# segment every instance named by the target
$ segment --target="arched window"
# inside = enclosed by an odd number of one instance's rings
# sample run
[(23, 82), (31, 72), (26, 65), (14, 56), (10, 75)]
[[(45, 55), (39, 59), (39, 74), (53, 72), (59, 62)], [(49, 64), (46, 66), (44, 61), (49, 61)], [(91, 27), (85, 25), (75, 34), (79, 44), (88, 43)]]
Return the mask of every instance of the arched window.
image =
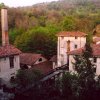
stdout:
[(42, 60), (42, 58), (40, 58), (39, 61), (40, 63)]

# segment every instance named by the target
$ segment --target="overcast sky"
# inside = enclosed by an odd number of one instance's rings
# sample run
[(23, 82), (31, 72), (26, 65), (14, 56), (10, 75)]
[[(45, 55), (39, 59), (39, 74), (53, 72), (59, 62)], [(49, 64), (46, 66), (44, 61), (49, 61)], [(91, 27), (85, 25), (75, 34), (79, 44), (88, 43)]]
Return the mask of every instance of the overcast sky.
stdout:
[(48, 2), (55, 1), (59, 1), (57, 0), (0, 0), (0, 3), (4, 3), (6, 5), (10, 7), (14, 7), (25, 6), (29, 6), (37, 3)]

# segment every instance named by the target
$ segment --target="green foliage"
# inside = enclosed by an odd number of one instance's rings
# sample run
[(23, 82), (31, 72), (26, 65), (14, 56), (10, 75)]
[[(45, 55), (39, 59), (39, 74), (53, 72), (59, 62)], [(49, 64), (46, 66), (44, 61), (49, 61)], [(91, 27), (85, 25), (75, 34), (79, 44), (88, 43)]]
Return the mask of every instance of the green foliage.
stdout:
[(40, 72), (40, 71), (32, 69), (27, 69), (21, 70), (22, 69), (18, 70), (16, 77), (16, 81), (18, 85), (20, 85), (24, 87), (25, 86), (27, 86), (34, 83), (39, 80), (42, 75)]
[(26, 52), (29, 51), (29, 46), (28, 45), (30, 38), (30, 33), (29, 35), (26, 31), (26, 33), (19, 35), (17, 37), (14, 44), (21, 50), (25, 52), (26, 50)]
[[(92, 43), (93, 41), (93, 37), (91, 33), (88, 33), (87, 38), (86, 36), (86, 40), (88, 44), (88, 45)], [(90, 47), (90, 46), (89, 45), (89, 47)]]
[(3, 3), (0, 4), (0, 9), (6, 6), (5, 5), (4, 3)]
[(97, 97), (97, 92), (100, 91), (100, 77), (96, 76), (95, 73), (95, 65), (93, 64), (92, 63), (90, 59), (92, 56), (92, 49), (89, 43), (88, 42), (85, 46), (85, 50), (84, 48), (82, 55), (78, 55), (74, 57), (75, 61), (75, 63), (73, 63), (74, 70), (76, 71), (75, 73), (65, 72), (63, 73), (62, 77), (59, 77), (61, 78), (57, 80), (57, 82), (59, 89), (61, 92), (61, 94), (62, 100), (88, 100), (86, 99), (91, 100), (95, 100), (98, 96)]
[(74, 68), (78, 75), (78, 84), (80, 88), (79, 93), (79, 98), (82, 98), (83, 100), (87, 98), (91, 99), (89, 98), (91, 98), (90, 95), (90, 94), (87, 95), (87, 93), (95, 93), (92, 91), (95, 91), (96, 87), (96, 86), (95, 82), (96, 84), (95, 76), (95, 68), (96, 68), (94, 64), (91, 63), (93, 62), (89, 59), (92, 58), (92, 49), (89, 43), (88, 42), (85, 46), (85, 50), (84, 50), (82, 55), (80, 56), (76, 56), (75, 59), (75, 63), (73, 64), (74, 66)]
[(85, 45), (85, 50), (83, 50), (83, 57), (88, 61), (90, 61), (90, 58), (94, 57), (93, 56), (92, 48), (90, 43), (88, 41)]
[(60, 85), (59, 86), (62, 91), (62, 97), (65, 99), (69, 99), (67, 100), (71, 99), (75, 99), (75, 97), (71, 95), (75, 94), (73, 93), (77, 91), (75, 91), (76, 89), (76, 83), (78, 86), (77, 81), (78, 78), (76, 74), (72, 74), (68, 72), (64, 72), (61, 79), (60, 80)]
[[(61, 0), (63, 1), (54, 2), (46, 4), (44, 3), (40, 5), (39, 4), (31, 7), (12, 8), (8, 8), (8, 15), (9, 27), (10, 43), (15, 45), (16, 46), (24, 52), (33, 52), (40, 53), (44, 54), (47, 58), (49, 58), (53, 55), (57, 53), (56, 51), (57, 47), (57, 40), (56, 33), (58, 33), (60, 31), (80, 31), (84, 32), (89, 33), (88, 40), (88, 42), (90, 42), (92, 37), (91, 34), (95, 26), (99, 24), (100, 15), (100, 11), (94, 2), (92, 1), (80, 0), (82, 1), (74, 0), (69, 0), (71, 1), (65, 0)], [(0, 44), (1, 42), (1, 29), (0, 31)], [(1, 3), (0, 8), (5, 5)], [(99, 3), (100, 2), (96, 3), (99, 4)], [(72, 3), (73, 5), (73, 6), (71, 5)], [(0, 25), (1, 27), (1, 22)]]
[(15, 45), (23, 51), (26, 52), (31, 51), (29, 52), (34, 52), (43, 54), (48, 58), (54, 55), (55, 54), (56, 54), (57, 49), (56, 51), (57, 39), (56, 35), (55, 33), (59, 30), (54, 27), (49, 26), (47, 27), (36, 27), (32, 29), (31, 29), (28, 31), (18, 36), (15, 41)]
[(66, 31), (70, 31), (75, 30), (75, 19), (71, 17), (65, 17), (62, 23), (62, 29)]
[(75, 61), (74, 65), (75, 69), (79, 75), (85, 76), (84, 77), (84, 78), (91, 74), (95, 76), (95, 71), (94, 73), (95, 69), (94, 71), (95, 67), (95, 66), (90, 59), (90, 58), (94, 57), (92, 55), (92, 49), (89, 43), (86, 43), (85, 48), (83, 51), (83, 54), (81, 56), (77, 56), (75, 57)]
[(9, 31), (10, 43), (12, 43), (13, 44), (17, 36), (22, 34), (24, 31), (25, 30), (19, 29), (13, 28), (15, 29), (10, 29)]
[[(10, 8), (9, 6), (8, 11), (9, 30), (10, 38), (10, 42), (16, 46), (20, 49), (25, 52), (34, 52), (41, 53), (47, 56), (48, 58), (55, 54), (56, 54), (56, 48), (57, 50), (56, 41), (57, 40), (56, 33), (58, 33), (60, 31), (80, 31), (84, 32), (89, 33), (89, 41), (91, 40), (90, 37), (92, 37), (91, 34), (95, 26), (99, 24), (100, 20), (100, 9), (98, 8), (100, 3), (99, 1), (97, 2), (92, 1), (88, 0), (80, 0), (82, 1), (76, 0), (62, 0), (60, 1), (48, 3), (39, 4), (28, 7)], [(0, 30), (0, 45), (1, 43), (1, 28)], [(1, 4), (0, 6), (0, 10), (1, 8), (4, 4)], [(1, 22), (0, 25), (1, 27)]]

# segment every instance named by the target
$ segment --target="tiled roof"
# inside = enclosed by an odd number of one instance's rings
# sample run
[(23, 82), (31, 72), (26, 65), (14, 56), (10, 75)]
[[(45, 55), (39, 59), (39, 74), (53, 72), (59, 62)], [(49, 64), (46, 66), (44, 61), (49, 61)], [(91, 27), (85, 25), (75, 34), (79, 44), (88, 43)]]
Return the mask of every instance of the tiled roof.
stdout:
[(96, 56), (100, 56), (100, 44), (96, 44), (98, 45), (95, 45), (92, 47), (93, 51), (93, 55)]
[(81, 32), (77, 31), (78, 32), (72, 32), (65, 31), (58, 33), (57, 36), (61, 36), (70, 37), (76, 37), (74, 36), (82, 37), (86, 36), (86, 33)]
[[(93, 56), (97, 56), (100, 57), (100, 44), (96, 44), (98, 45), (92, 45), (93, 55)], [(69, 52), (69, 55), (81, 55), (83, 50), (85, 49), (83, 48), (79, 48), (81, 49), (74, 50)]]
[(52, 69), (52, 62), (48, 61), (47, 61), (40, 63), (33, 66), (31, 67), (34, 69), (39, 70), (44, 74), (45, 74), (51, 71)]
[(96, 34), (97, 37), (100, 37), (100, 34)]
[(100, 37), (100, 36), (99, 32), (98, 34), (94, 32), (93, 35), (93, 36)]
[(1, 46), (0, 49), (0, 57), (4, 57), (14, 55), (20, 54), (22, 52), (20, 50), (15, 47), (11, 45), (7, 45), (5, 46)]
[(57, 62), (57, 55), (54, 55), (50, 60), (50, 61), (55, 62)]
[(24, 53), (20, 54), (20, 63), (23, 64), (30, 65), (30, 66), (34, 64), (41, 56), (42, 58), (42, 55), (40, 54), (27, 53)]
[(68, 52), (69, 55), (81, 55), (83, 50), (84, 50), (84, 48), (81, 48)]
[(93, 41), (94, 42), (99, 42), (100, 41), (100, 37), (96, 37), (98, 38), (94, 38)]

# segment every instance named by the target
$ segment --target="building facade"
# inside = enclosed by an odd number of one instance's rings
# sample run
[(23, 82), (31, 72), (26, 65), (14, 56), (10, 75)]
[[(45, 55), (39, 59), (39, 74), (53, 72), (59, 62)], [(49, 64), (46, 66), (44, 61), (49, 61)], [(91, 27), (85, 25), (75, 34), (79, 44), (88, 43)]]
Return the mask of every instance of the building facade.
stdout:
[[(92, 45), (93, 57), (91, 58), (90, 59), (92, 63), (96, 66), (96, 74), (99, 75), (100, 75), (100, 44), (94, 44), (96, 45)], [(69, 52), (69, 71), (71, 72), (75, 72), (73, 63), (75, 63), (74, 56), (77, 55), (82, 55), (83, 50), (85, 49), (83, 48), (79, 48), (81, 49), (74, 50)]]
[(73, 51), (71, 50), (76, 50), (77, 49), (85, 46), (86, 42), (86, 34), (82, 32), (61, 32), (57, 34), (58, 38), (57, 54), (57, 63), (58, 67), (64, 65), (64, 64), (68, 64), (69, 63), (69, 59), (68, 52)]
[(52, 67), (53, 69), (57, 68), (57, 55), (54, 55), (50, 60), (51, 63), (52, 61)]
[(3, 84), (8, 84), (11, 78), (12, 80), (14, 78), (16, 74), (18, 69), (20, 69), (20, 65), (19, 54), (21, 53), (20, 50), (19, 50), (16, 48), (10, 45), (8, 46), (4, 46), (0, 47), (0, 78)]
[(10, 79), (14, 79), (15, 76), (17, 71), (20, 67), (20, 62), (19, 55), (21, 52), (20, 50), (13, 46), (9, 44), (8, 28), (8, 26), (7, 14), (7, 10), (6, 8), (2, 8), (4, 9), (1, 9), (1, 18), (2, 32), (2, 46), (0, 46), (0, 78), (1, 84), (4, 84), (9, 85), (10, 81)]

